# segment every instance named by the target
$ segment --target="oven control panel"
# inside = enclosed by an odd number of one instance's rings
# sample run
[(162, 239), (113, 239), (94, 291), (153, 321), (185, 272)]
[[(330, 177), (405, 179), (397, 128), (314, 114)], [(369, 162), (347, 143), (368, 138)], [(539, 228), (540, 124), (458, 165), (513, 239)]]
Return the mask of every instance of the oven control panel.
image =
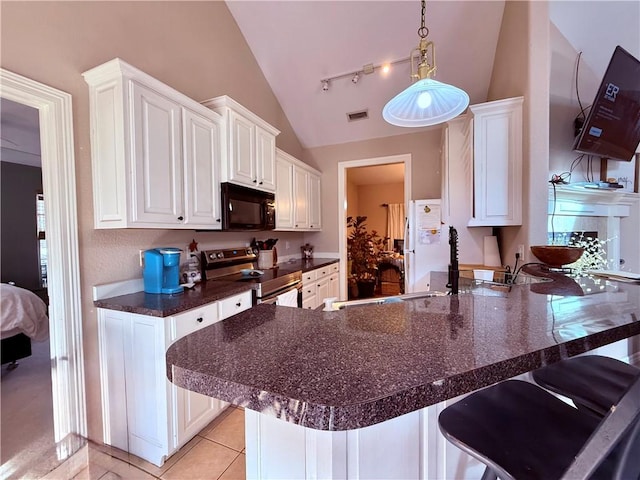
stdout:
[(249, 247), (241, 247), (239, 248), (212, 250), (206, 250), (202, 252), (202, 263), (204, 267), (210, 266), (223, 263), (226, 264), (232, 264), (246, 262), (254, 262), (257, 258), (257, 254)]

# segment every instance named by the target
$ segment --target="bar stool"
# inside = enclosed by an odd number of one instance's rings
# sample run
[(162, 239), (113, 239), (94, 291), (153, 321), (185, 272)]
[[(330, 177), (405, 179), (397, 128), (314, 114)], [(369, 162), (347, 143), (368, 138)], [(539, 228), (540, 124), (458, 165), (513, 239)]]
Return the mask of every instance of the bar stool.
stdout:
[(633, 382), (640, 374), (640, 368), (638, 368), (613, 358), (595, 355), (586, 355), (562, 360), (533, 371), (532, 375), (535, 382), (546, 389), (570, 398), (578, 408), (591, 412), (600, 417), (604, 417), (612, 405), (616, 403)]
[(572, 407), (545, 390), (531, 383), (515, 380), (508, 380), (472, 394), (443, 410), (438, 419), (441, 432), (454, 445), (486, 464), (483, 480), (500, 478), (504, 480), (601, 478), (612, 479), (637, 479), (640, 475), (640, 377), (630, 386), (616, 406), (602, 419)]

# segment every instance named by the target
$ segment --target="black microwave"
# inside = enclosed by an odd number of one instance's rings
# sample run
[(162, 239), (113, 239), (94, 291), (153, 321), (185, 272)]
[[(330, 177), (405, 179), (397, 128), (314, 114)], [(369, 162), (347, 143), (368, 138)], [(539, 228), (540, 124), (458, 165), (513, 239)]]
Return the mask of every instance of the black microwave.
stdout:
[(267, 230), (271, 230), (275, 228), (275, 197), (273, 193), (265, 192), (250, 188), (237, 185), (232, 183), (224, 182), (221, 186), (222, 230), (226, 231)]

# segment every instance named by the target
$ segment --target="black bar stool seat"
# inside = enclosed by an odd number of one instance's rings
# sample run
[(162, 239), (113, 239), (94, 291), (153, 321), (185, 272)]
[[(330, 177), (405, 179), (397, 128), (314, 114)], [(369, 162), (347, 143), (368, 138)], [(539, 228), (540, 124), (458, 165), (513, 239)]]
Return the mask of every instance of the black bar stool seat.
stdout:
[[(483, 478), (499, 478), (506, 480), (544, 479), (549, 480), (561, 478), (585, 444), (598, 427), (601, 420), (594, 416), (576, 409), (534, 384), (517, 380), (508, 380), (470, 395), (443, 410), (439, 416), (439, 426), (444, 436), (457, 447), (482, 461), (488, 467)], [(617, 462), (624, 445), (618, 444), (599, 466), (592, 478), (613, 478)]]
[(597, 355), (586, 355), (566, 359), (535, 370), (532, 375), (535, 382), (546, 389), (570, 398), (578, 408), (585, 408), (603, 418), (612, 406), (618, 401), (633, 382), (640, 374), (640, 369), (616, 359)]

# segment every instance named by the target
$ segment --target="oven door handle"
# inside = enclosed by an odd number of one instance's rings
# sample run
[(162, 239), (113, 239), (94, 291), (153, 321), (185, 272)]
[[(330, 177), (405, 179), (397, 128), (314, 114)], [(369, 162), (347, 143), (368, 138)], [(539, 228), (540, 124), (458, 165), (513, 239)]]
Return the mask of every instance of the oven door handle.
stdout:
[(301, 281), (296, 281), (274, 292), (272, 292), (265, 296), (257, 299), (258, 303), (262, 303), (273, 304), (277, 301), (278, 296), (282, 294), (295, 289), (299, 292), (301, 291), (302, 283)]

